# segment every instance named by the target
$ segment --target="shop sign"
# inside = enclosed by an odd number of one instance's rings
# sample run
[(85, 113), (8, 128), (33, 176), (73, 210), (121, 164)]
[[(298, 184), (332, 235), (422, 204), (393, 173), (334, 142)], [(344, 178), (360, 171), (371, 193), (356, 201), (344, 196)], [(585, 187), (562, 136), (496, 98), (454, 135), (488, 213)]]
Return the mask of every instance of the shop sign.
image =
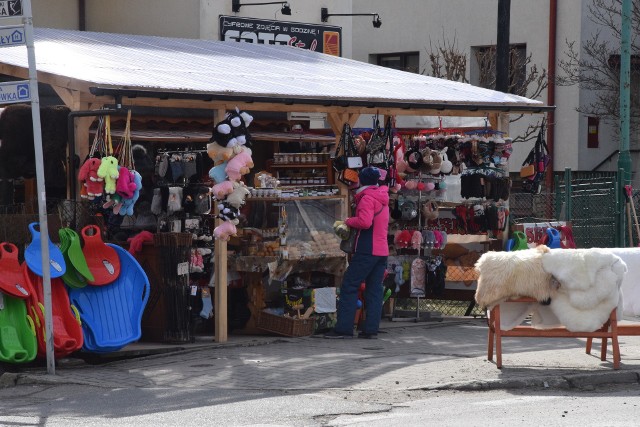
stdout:
[(293, 46), (336, 56), (341, 56), (341, 27), (292, 22), (268, 20), (227, 16), (220, 16), (220, 41), (233, 41), (250, 43)]
[(31, 99), (30, 95), (29, 82), (27, 81), (18, 81), (14, 82), (0, 83), (0, 104), (6, 104), (24, 102), (29, 102)]
[(24, 45), (26, 41), (25, 39), (24, 28), (23, 26), (9, 26), (5, 27), (0, 27), (0, 47), (3, 47), (19, 45)]
[(22, 7), (22, 0), (0, 0), (0, 18), (7, 17), (13, 17), (22, 16), (23, 12)]

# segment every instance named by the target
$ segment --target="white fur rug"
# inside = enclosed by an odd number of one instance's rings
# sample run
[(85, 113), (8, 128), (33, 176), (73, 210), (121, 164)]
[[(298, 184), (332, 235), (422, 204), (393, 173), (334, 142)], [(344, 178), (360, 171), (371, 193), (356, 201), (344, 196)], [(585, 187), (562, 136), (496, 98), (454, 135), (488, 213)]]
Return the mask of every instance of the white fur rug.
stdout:
[[(589, 332), (597, 330), (605, 323), (612, 309), (622, 307), (622, 293), (620, 289), (628, 267), (623, 260), (608, 249), (593, 248), (572, 250), (562, 249), (553, 249), (541, 255), (543, 268), (559, 285), (552, 296), (550, 305), (514, 303), (501, 303), (501, 329), (507, 330), (519, 325), (528, 315), (532, 314), (531, 325), (536, 328), (545, 329), (562, 326), (573, 332)], [(512, 296), (523, 295), (516, 288)], [(639, 286), (632, 290), (640, 294)], [(640, 256), (640, 250), (632, 255)], [(637, 300), (638, 309), (640, 309), (640, 300)]]

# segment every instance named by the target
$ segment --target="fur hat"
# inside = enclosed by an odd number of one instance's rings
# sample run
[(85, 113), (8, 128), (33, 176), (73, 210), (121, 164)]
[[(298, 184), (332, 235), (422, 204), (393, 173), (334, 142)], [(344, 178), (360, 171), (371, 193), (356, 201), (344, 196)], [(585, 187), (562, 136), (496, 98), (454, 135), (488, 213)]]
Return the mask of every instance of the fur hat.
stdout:
[(370, 185), (377, 185), (380, 178), (380, 171), (375, 167), (365, 167), (360, 171), (359, 176), (359, 181), (361, 186)]

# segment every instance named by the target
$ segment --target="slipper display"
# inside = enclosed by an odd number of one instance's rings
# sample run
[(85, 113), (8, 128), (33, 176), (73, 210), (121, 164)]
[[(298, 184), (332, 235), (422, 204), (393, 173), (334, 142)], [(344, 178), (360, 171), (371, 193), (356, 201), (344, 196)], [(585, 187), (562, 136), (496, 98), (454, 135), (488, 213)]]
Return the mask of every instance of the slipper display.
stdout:
[(23, 299), (27, 298), (30, 294), (25, 285), (23, 271), (18, 259), (18, 249), (13, 243), (0, 243), (0, 291), (10, 296)]
[[(42, 266), (41, 239), (41, 235), (38, 222), (35, 222), (28, 225), (33, 239), (26, 249), (24, 255), (26, 263), (31, 271), (41, 277), (43, 273)], [(61, 277), (65, 273), (66, 265), (64, 258), (59, 248), (50, 241), (48, 236), (44, 236), (47, 237), (49, 252), (50, 277), (53, 278)]]
[(82, 237), (84, 241), (84, 245), (82, 249), (89, 270), (93, 276), (93, 280), (87, 279), (88, 284), (96, 286), (101, 286), (112, 282), (118, 278), (120, 274), (120, 261), (118, 255), (114, 249), (103, 242), (100, 233), (100, 228), (95, 225), (88, 225), (81, 230)]

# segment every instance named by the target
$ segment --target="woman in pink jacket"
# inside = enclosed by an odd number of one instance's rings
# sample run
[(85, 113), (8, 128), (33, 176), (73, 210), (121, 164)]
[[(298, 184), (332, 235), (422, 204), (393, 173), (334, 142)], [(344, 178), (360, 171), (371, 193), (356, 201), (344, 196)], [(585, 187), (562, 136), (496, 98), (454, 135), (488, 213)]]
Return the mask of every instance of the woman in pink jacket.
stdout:
[(365, 167), (359, 173), (360, 188), (356, 191), (355, 200), (355, 215), (345, 220), (346, 225), (358, 231), (354, 253), (344, 276), (340, 291), (336, 327), (325, 335), (325, 338), (353, 338), (354, 321), (357, 305), (358, 291), (362, 282), (366, 283), (365, 294), (366, 318), (364, 322), (363, 329), (357, 338), (376, 338), (382, 313), (383, 291), (383, 278), (387, 263), (388, 249), (387, 239), (389, 218), (389, 198), (387, 186), (379, 186), (380, 170), (374, 167)]

